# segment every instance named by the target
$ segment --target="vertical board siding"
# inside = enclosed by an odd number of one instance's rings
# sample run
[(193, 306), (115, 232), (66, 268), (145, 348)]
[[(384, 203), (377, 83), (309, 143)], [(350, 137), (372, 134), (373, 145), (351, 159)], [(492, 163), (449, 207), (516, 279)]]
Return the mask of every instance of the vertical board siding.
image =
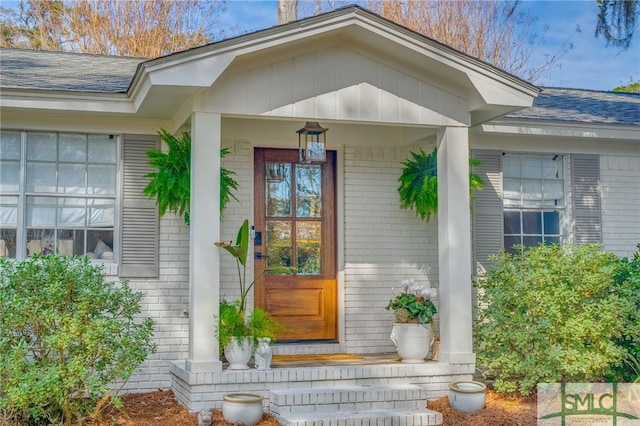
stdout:
[(431, 81), (425, 80), (410, 71), (398, 68), (398, 64), (370, 54), (341, 47), (330, 47), (307, 53), (300, 52), (295, 58), (279, 58), (271, 62), (258, 64), (254, 67), (243, 65), (215, 83), (211, 88), (205, 91), (206, 107), (212, 110), (225, 111), (230, 114), (241, 114), (286, 117), (315, 117), (319, 119), (352, 120), (356, 121), (444, 125), (466, 123), (470, 121), (465, 99), (459, 95), (440, 89)]
[(602, 242), (601, 221), (601, 214), (599, 155), (571, 154), (571, 178), (573, 199), (572, 202), (573, 206), (574, 236), (576, 244), (585, 244), (598, 243)]
[(478, 272), (486, 270), (490, 264), (488, 257), (499, 252), (503, 247), (503, 218), (501, 158), (502, 154), (500, 151), (474, 150), (471, 154), (473, 158), (483, 162), (479, 167), (474, 167), (473, 172), (481, 177), (485, 183), (482, 190), (476, 192), (476, 198), (473, 203), (473, 239), (474, 263)]
[(149, 180), (143, 177), (154, 170), (148, 165), (147, 150), (159, 148), (159, 137), (150, 135), (124, 135), (123, 152), (123, 188), (121, 234), (121, 255), (119, 276), (132, 278), (157, 277), (159, 272), (159, 263), (158, 259), (159, 247), (158, 236), (159, 222), (158, 211), (155, 201), (144, 196), (142, 192)]

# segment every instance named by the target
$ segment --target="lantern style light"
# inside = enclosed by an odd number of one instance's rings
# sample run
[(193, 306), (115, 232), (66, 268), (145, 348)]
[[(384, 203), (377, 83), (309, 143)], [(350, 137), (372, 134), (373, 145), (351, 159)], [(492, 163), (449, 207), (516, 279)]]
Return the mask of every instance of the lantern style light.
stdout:
[(297, 131), (299, 138), (299, 146), (300, 162), (305, 163), (320, 163), (326, 161), (326, 133), (329, 129), (321, 127), (317, 122), (306, 122), (305, 126)]

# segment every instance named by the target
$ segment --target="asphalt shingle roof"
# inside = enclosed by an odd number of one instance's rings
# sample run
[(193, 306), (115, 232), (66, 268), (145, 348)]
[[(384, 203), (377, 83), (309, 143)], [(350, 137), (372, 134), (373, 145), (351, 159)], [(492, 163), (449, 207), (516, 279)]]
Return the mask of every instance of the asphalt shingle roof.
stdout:
[(640, 125), (640, 93), (607, 92), (578, 89), (552, 88), (542, 88), (541, 92), (534, 101), (534, 106), (508, 115), (509, 118), (520, 118), (588, 123), (636, 125)]
[(5, 88), (70, 91), (79, 92), (118, 93), (126, 92), (134, 76), (137, 66), (146, 59), (95, 55), (33, 50), (7, 49), (0, 49), (0, 86)]
[[(4, 88), (105, 93), (126, 93), (136, 71), (137, 66), (146, 59), (31, 50), (9, 49), (0, 49), (0, 86)], [(507, 115), (508, 118), (546, 120), (587, 123), (633, 125), (640, 125), (640, 94), (557, 88), (543, 88), (532, 107)]]

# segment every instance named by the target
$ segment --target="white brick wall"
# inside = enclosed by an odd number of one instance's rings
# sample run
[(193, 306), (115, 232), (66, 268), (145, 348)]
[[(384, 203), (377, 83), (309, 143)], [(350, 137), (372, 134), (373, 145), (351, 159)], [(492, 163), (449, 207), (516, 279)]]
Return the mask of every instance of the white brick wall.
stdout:
[(408, 150), (377, 147), (346, 147), (344, 155), (344, 206), (345, 230), (344, 247), (345, 259), (344, 272), (346, 336), (345, 343), (348, 352), (361, 353), (392, 352), (394, 348), (389, 338), (392, 326), (392, 313), (384, 309), (394, 294), (392, 288), (399, 292), (402, 280), (409, 277), (436, 288), (438, 278), (437, 223), (434, 217), (428, 224), (420, 221), (413, 212), (400, 210), (397, 188), (403, 162), (408, 158)]
[[(399, 292), (402, 279), (409, 278), (437, 287), (437, 225), (435, 217), (427, 224), (420, 221), (413, 211), (400, 211), (397, 187), (403, 161), (408, 158), (408, 151), (403, 149), (360, 147), (348, 147), (344, 153), (344, 218), (345, 222), (344, 249), (345, 256), (344, 273), (345, 281), (344, 310), (346, 323), (345, 350), (355, 353), (394, 352), (394, 348), (389, 338), (392, 325), (392, 313), (384, 309), (393, 295), (393, 289)], [(170, 387), (169, 362), (188, 358), (188, 297), (189, 231), (180, 218), (167, 215), (161, 220), (160, 263), (160, 278), (152, 280), (131, 280), (134, 290), (144, 291), (143, 313), (156, 321), (155, 339), (159, 349), (138, 370), (124, 387), (130, 391), (144, 391)], [(232, 200), (222, 219), (222, 240), (235, 241), (238, 227), (246, 217), (253, 223), (253, 148), (247, 141), (224, 141), (224, 146), (231, 147), (231, 152), (223, 161), (223, 165), (237, 174), (233, 177), (241, 184), (236, 196), (240, 202)], [(233, 258), (225, 252), (221, 252), (221, 297), (231, 300), (239, 297), (236, 266)], [(252, 262), (248, 262), (249, 266), (248, 276), (252, 277)]]
[(636, 250), (636, 246), (640, 241), (640, 156), (600, 156), (602, 207), (602, 229), (604, 249), (615, 253), (621, 256), (631, 256)]
[(188, 319), (187, 314), (189, 297), (188, 293), (189, 237), (188, 228), (181, 218), (168, 214), (160, 221), (160, 248), (159, 255), (160, 275), (159, 279), (139, 280), (130, 280), (130, 284), (134, 290), (143, 292), (142, 307), (142, 315), (150, 317), (155, 321), (154, 340), (157, 345), (157, 352), (148, 358), (131, 377), (124, 387), (127, 391), (136, 392), (151, 391), (159, 388), (166, 389), (171, 387), (171, 376), (169, 372), (169, 363), (178, 359), (185, 359), (188, 355)]
[[(235, 173), (233, 177), (239, 184), (239, 188), (234, 193), (238, 201), (232, 199), (223, 215), (221, 223), (221, 240), (235, 242), (238, 230), (244, 220), (248, 219), (251, 225), (254, 221), (253, 209), (253, 172), (254, 168), (253, 147), (248, 141), (225, 140), (222, 145), (230, 149), (230, 153), (223, 159), (223, 167)], [(221, 298), (232, 301), (240, 297), (237, 269), (235, 259), (228, 253), (221, 249), (220, 255), (221, 265), (221, 287), (220, 292)], [(247, 276), (250, 284), (253, 274), (253, 261), (247, 261)], [(253, 244), (251, 240), (248, 259), (253, 259)], [(252, 307), (253, 299), (249, 297), (249, 307)]]

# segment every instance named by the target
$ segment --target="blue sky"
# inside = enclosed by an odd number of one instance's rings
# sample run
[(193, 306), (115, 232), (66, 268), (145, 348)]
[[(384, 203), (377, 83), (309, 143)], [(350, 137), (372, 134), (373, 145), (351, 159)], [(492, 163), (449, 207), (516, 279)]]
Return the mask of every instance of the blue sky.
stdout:
[[(537, 34), (542, 35), (543, 41), (536, 51), (537, 55), (554, 55), (567, 40), (574, 47), (560, 59), (561, 67), (552, 69), (544, 80), (537, 83), (541, 85), (599, 90), (608, 90), (640, 80), (640, 26), (637, 30), (630, 48), (626, 51), (613, 47), (607, 47), (601, 38), (596, 39), (594, 35), (598, 10), (596, 0), (550, 0), (546, 1), (524, 0), (521, 6), (529, 10), (532, 16), (536, 18), (535, 28)], [(230, 0), (229, 8), (222, 22), (230, 26), (237, 25), (242, 32), (251, 32), (276, 25), (276, 0)], [(581, 32), (575, 31), (579, 25)]]

